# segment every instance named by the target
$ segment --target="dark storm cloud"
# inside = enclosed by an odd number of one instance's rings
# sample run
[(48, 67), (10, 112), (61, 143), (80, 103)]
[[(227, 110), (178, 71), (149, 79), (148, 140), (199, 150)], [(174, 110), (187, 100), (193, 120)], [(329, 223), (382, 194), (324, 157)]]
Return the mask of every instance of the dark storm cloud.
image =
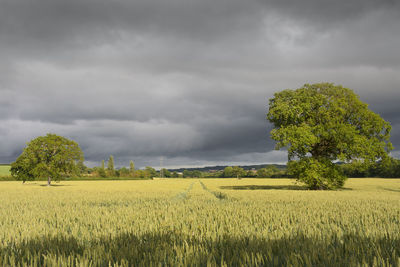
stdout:
[[(237, 0), (221, 1), (217, 2), (209, 0), (205, 1), (166, 1), (154, 0), (132, 1), (85, 1), (75, 0), (67, 1), (53, 0), (33, 1), (13, 0), (11, 1), (3, 1), (0, 16), (0, 33), (7, 36), (3, 42), (11, 44), (10, 51), (14, 50), (34, 56), (37, 52), (44, 56), (53, 56), (57, 57), (74, 54), (75, 50), (100, 46), (104, 44), (113, 44), (127, 37), (132, 37), (132, 42), (139, 44), (148, 38), (163, 36), (165, 43), (170, 39), (177, 39), (192, 42), (206, 42), (232, 35), (242, 35), (246, 36), (246, 32), (252, 32), (259, 27), (257, 22), (262, 14), (255, 4), (249, 5)], [(248, 28), (245, 32), (236, 31)]]
[(329, 81), (354, 89), (371, 108), (393, 124), (393, 144), (400, 149), (400, 128), (398, 100), (400, 96), (400, 26), (400, 5), (398, 1), (366, 0), (333, 1), (307, 0), (301, 2), (293, 0), (250, 1), (228, 0), (145, 0), (139, 1), (117, 0), (69, 0), (2, 0), (0, 7), (0, 161), (13, 161), (27, 141), (36, 136), (54, 132), (75, 139), (82, 146), (89, 164), (95, 164), (113, 154), (119, 164), (127, 164), (131, 158), (140, 166), (157, 164), (159, 156), (165, 156), (168, 165), (200, 165), (229, 162), (240, 164), (246, 163), (285, 162), (285, 152), (270, 152), (274, 145), (269, 138), (270, 125), (265, 120), (268, 100), (274, 92), (288, 88), (297, 88), (306, 83)]
[(355, 20), (377, 10), (383, 10), (388, 13), (400, 7), (398, 1), (394, 0), (353, 0), (345, 1), (325, 0), (321, 1), (317, 0), (303, 0), (300, 5), (296, 0), (274, 0), (270, 1), (263, 1), (265, 5), (274, 8), (284, 15), (290, 17), (294, 17), (302, 21), (309, 21), (320, 24), (345, 23)]

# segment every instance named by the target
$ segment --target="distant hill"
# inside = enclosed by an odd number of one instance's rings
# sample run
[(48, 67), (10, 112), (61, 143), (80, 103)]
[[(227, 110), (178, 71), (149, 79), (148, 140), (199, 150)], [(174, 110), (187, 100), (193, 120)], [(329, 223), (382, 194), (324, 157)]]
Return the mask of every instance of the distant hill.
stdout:
[[(222, 171), (222, 170), (231, 165), (227, 165), (223, 166), (211, 166), (195, 168), (184, 168), (172, 169), (168, 169), (169, 171), (174, 172), (174, 171), (179, 172), (183, 172), (184, 170), (193, 171), (197, 170), (200, 171), (204, 172), (217, 171)], [(256, 169), (256, 170), (270, 166), (274, 166), (278, 168), (280, 170), (286, 170), (287, 166), (282, 164), (262, 164), (258, 165), (244, 165), (238, 166), (246, 170)]]

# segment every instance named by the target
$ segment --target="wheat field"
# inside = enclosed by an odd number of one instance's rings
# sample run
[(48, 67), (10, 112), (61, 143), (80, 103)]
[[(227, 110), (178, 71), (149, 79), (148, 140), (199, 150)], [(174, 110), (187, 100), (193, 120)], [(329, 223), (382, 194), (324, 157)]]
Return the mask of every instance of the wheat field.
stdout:
[(342, 191), (308, 191), (290, 179), (155, 179), (142, 181), (63, 181), (51, 187), (44, 186), (44, 182), (0, 182), (0, 266), (241, 266), (400, 266), (400, 179), (350, 179)]

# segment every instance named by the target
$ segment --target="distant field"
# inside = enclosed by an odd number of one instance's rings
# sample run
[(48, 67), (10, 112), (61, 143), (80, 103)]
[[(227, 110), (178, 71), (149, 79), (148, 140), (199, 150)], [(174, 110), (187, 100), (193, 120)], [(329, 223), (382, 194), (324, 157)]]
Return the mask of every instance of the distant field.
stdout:
[(63, 181), (51, 187), (44, 186), (46, 182), (29, 182), (24, 185), (19, 182), (0, 182), (0, 266), (24, 265), (41, 266), (232, 266), (400, 266), (400, 179), (349, 179), (344, 190), (336, 191), (309, 191), (287, 179), (156, 179), (143, 181)]
[(0, 176), (6, 176), (10, 175), (10, 165), (0, 165)]

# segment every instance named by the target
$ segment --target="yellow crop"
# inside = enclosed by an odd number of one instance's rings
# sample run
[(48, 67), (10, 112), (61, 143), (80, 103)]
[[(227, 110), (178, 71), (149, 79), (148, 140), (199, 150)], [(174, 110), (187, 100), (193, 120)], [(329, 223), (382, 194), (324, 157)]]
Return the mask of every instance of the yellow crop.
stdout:
[(45, 182), (31, 182), (24, 185), (20, 182), (0, 182), (0, 266), (196, 266), (400, 266), (400, 179), (350, 179), (346, 184), (346, 189), (338, 191), (308, 191), (288, 179), (156, 179), (140, 181), (63, 181), (51, 187), (43, 186)]

